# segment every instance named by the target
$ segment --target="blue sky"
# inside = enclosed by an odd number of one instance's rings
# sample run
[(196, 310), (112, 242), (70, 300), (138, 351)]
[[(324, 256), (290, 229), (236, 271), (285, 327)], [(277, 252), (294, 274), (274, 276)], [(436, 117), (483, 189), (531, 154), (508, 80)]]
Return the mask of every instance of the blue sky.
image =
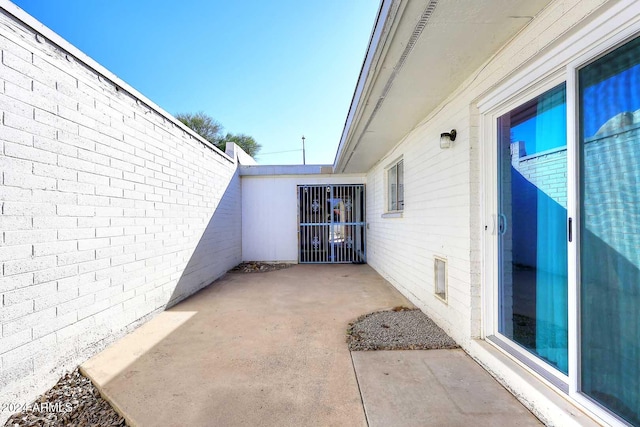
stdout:
[(379, 4), (378, 0), (315, 0), (231, 1), (183, 0), (179, 2), (163, 0), (12, 0), (16, 4), (170, 113), (203, 111), (218, 120), (228, 132), (251, 134), (263, 147), (259, 162), (266, 164), (293, 164), (302, 162), (302, 151), (268, 155), (267, 153), (301, 149), (301, 135), (306, 135), (306, 163), (332, 163), (367, 46)]

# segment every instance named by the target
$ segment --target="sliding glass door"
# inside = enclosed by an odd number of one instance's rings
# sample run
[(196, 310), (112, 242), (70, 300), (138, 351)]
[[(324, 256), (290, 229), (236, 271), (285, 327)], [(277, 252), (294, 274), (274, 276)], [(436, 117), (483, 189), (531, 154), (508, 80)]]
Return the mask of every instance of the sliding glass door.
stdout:
[(578, 70), (578, 81), (580, 184), (580, 241), (579, 248), (580, 270), (580, 318), (581, 390), (586, 395), (634, 425), (640, 425), (640, 39), (636, 39)]
[(567, 167), (566, 120), (566, 91), (563, 83), (498, 118), (498, 211), (499, 313), (498, 331), (565, 374), (568, 370), (567, 251)]
[(558, 74), (538, 90), (497, 107), (491, 115), (491, 127), (496, 143), (489, 158), (494, 166), (488, 179), (494, 189), (487, 196), (491, 210), (487, 219), (487, 231), (492, 217), (495, 225), (488, 248), (492, 263), (487, 271), (492, 283), (491, 330), (492, 339), (576, 399), (609, 421), (621, 420), (640, 427), (640, 40), (639, 36), (588, 62), (580, 62), (566, 74), (567, 82), (551, 87), (552, 83), (562, 81)]

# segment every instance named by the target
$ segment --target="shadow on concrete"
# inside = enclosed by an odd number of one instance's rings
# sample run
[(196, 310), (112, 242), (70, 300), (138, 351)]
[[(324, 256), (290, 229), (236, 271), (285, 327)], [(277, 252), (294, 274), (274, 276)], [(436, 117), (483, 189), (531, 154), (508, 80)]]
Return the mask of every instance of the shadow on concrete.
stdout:
[(366, 421), (349, 351), (345, 340), (348, 323), (364, 313), (411, 303), (367, 265), (297, 265), (290, 268), (261, 274), (229, 274), (156, 317), (81, 366), (83, 372), (133, 425), (196, 426), (225, 425), (319, 425), (366, 426)]

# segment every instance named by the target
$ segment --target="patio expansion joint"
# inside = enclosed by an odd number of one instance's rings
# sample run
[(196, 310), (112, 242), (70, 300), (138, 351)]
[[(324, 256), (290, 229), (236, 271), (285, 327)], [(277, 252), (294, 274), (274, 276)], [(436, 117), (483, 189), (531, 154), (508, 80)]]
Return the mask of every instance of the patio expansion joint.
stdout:
[(365, 416), (365, 420), (367, 424), (367, 426), (370, 426), (369, 420), (369, 416), (367, 412), (362, 393), (362, 391), (358, 377), (357, 371), (355, 365), (353, 358), (353, 352), (349, 351), (350, 358), (358, 390), (363, 411)]

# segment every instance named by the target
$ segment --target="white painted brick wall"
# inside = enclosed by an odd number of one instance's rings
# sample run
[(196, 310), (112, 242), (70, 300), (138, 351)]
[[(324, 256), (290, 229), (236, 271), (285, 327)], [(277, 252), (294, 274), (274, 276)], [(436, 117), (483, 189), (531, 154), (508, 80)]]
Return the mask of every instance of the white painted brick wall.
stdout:
[[(369, 224), (367, 247), (368, 263), (426, 312), (456, 340), (466, 348), (470, 339), (479, 337), (481, 332), (481, 257), (480, 152), (479, 120), (476, 103), (480, 97), (574, 29), (603, 4), (605, 0), (557, 0), (552, 3), (494, 57), (480, 69), (472, 74), (449, 98), (407, 136), (403, 143), (386, 155), (367, 175), (367, 220)], [(402, 218), (382, 218), (385, 208), (385, 168), (400, 156), (404, 157), (405, 195), (405, 207)], [(448, 259), (448, 303), (444, 304), (434, 294), (433, 258), (436, 254)], [(452, 127), (458, 130), (458, 136), (451, 149), (443, 150), (439, 149), (439, 134)]]
[[(151, 103), (134, 91), (128, 92), (100, 73), (101, 68), (80, 54), (78, 59), (65, 53), (75, 49), (63, 42), (61, 48), (48, 41), (39, 42), (31, 29), (0, 8), (0, 248), (0, 394), (6, 402), (26, 401), (53, 383), (64, 370), (70, 369), (157, 311), (180, 300), (214, 281), (241, 260), (241, 212), (240, 181), (234, 160), (209, 147), (160, 110), (148, 107)], [(0, 421), (10, 415), (0, 413)]]

